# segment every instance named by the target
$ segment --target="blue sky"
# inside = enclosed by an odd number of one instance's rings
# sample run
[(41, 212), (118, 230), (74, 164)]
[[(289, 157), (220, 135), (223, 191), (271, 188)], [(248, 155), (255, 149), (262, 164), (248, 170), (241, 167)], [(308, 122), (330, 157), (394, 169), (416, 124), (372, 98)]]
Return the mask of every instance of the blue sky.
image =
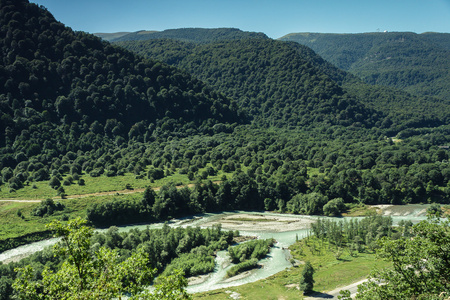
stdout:
[(248, 31), (263, 32), (272, 38), (278, 38), (286, 34), (296, 32), (353, 33), (383, 31), (410, 31), (420, 33), (429, 31), (442, 32), (450, 32), (450, 0), (370, 0), (264, 0), (125, 0), (29, 0), (44, 6), (60, 21), (75, 30), (86, 31), (91, 33), (148, 30), (160, 30), (191, 27), (213, 28), (224, 27), (233, 27)]

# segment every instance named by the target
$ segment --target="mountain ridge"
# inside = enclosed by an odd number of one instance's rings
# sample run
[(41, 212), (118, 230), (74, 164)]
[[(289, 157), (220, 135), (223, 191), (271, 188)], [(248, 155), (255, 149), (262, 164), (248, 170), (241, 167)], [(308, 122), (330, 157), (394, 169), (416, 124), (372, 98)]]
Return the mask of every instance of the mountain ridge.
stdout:
[(148, 31), (142, 30), (126, 34), (119, 37), (110, 39), (111, 42), (130, 41), (140, 40), (159, 39), (165, 38), (198, 43), (204, 43), (222, 40), (232, 40), (246, 38), (257, 38), (268, 39), (268, 37), (263, 33), (243, 31), (236, 28), (180, 28), (176, 29), (167, 29), (163, 31)]
[(438, 97), (450, 101), (450, 90), (448, 82), (450, 81), (450, 34), (442, 33), (428, 33), (418, 34), (411, 32), (376, 32), (374, 33), (342, 34), (310, 33), (294, 33), (286, 35), (278, 40), (296, 42), (310, 47), (325, 59), (342, 69), (348, 71), (368, 83), (394, 87), (404, 90), (417, 95)]

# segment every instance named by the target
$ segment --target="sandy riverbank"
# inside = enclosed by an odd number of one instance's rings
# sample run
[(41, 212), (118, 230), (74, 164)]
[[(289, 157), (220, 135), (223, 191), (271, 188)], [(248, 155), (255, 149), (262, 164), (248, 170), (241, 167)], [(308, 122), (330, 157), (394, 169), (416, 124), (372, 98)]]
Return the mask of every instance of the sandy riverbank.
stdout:
[(250, 231), (259, 231), (282, 232), (291, 231), (310, 228), (310, 224), (314, 222), (314, 220), (309, 218), (301, 218), (281, 215), (277, 216), (273, 215), (251, 214), (240, 213), (236, 214), (225, 215), (219, 219), (202, 224), (202, 226), (209, 227), (220, 223), (223, 229), (229, 230)]

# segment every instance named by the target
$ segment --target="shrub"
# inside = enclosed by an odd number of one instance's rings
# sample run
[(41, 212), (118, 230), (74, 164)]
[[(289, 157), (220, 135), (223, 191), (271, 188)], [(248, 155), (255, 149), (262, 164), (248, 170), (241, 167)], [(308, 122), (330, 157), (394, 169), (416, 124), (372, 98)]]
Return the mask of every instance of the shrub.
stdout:
[(58, 202), (54, 202), (54, 200), (49, 198), (50, 199), (43, 200), (37, 207), (32, 210), (32, 214), (36, 216), (42, 217), (52, 215), (55, 211), (59, 211), (64, 210), (65, 206), (62, 203)]

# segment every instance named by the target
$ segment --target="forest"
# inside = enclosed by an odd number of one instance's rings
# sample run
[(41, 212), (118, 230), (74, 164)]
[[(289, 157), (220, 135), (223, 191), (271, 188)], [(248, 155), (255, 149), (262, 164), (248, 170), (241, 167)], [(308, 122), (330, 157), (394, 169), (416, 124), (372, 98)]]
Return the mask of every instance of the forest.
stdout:
[(434, 97), (448, 101), (450, 97), (448, 84), (450, 76), (449, 69), (450, 34), (429, 32), (418, 34), (411, 32), (380, 32), (376, 33), (344, 34), (309, 33), (294, 33), (283, 36), (278, 40), (295, 42), (310, 47), (325, 59), (342, 69), (348, 71), (368, 83), (398, 88), (417, 95)]
[[(192, 189), (178, 190), (170, 185), (161, 189), (157, 196), (148, 191), (142, 203), (103, 203), (91, 208), (87, 216), (99, 225), (107, 222), (126, 223), (127, 214), (117, 213), (123, 209), (143, 220), (164, 220), (181, 214), (236, 209), (261, 209), (307, 214), (324, 214), (323, 207), (329, 203), (326, 213), (336, 215), (350, 203), (377, 204), (448, 203), (450, 170), (448, 163), (449, 103), (366, 84), (325, 61), (305, 46), (268, 39), (232, 29), (206, 31), (198, 29), (171, 31), (176, 36), (197, 34), (197, 42), (165, 39), (122, 42), (113, 45), (87, 33), (75, 32), (54, 20), (49, 11), (23, 1), (15, 3), (4, 0), (1, 12), (2, 30), (7, 38), (1, 41), (5, 55), (0, 71), (5, 86), (0, 97), (1, 112), (0, 161), (2, 194), (12, 196), (22, 189), (37, 189), (36, 182), (47, 181), (57, 196), (66, 196), (64, 188), (75, 184), (84, 185), (86, 176), (111, 178), (131, 173), (150, 182), (176, 174), (185, 175), (194, 183), (221, 172), (226, 175), (221, 183), (198, 184)], [(427, 103), (427, 110), (421, 110), (421, 103)]]
[[(128, 172), (155, 180), (175, 172), (187, 174), (193, 179), (199, 169), (209, 167), (206, 177), (218, 171), (237, 172), (230, 182), (247, 177), (239, 185), (272, 187), (271, 191), (259, 192), (260, 198), (248, 207), (260, 207), (263, 200), (290, 202), (296, 194), (316, 192), (331, 199), (342, 198), (344, 202), (383, 203), (402, 203), (434, 201), (448, 202), (448, 120), (448, 103), (408, 96), (403, 93), (366, 85), (329, 64), (305, 47), (250, 35), (240, 39), (208, 42), (208, 38), (199, 34), (200, 44), (176, 40), (154, 40), (119, 44), (146, 56), (148, 60), (85, 33), (75, 32), (54, 20), (49, 11), (25, 2), (11, 4), (7, 0), (2, 7), (2, 30), (7, 38), (1, 41), (4, 57), (0, 75), (5, 85), (1, 95), (1, 187), (11, 193), (39, 181), (49, 181), (49, 185), (56, 190), (74, 183), (83, 184), (82, 176), (120, 176)], [(306, 167), (319, 168), (319, 176), (310, 179)], [(163, 64), (159, 60), (171, 63), (185, 71)], [(427, 111), (417, 109), (427, 100)], [(285, 186), (283, 193), (276, 190), (276, 186)], [(217, 209), (222, 206), (205, 208), (200, 204), (202, 210)], [(395, 110), (400, 106), (406, 107), (405, 112)], [(381, 97), (386, 102), (377, 105)]]
[[(357, 205), (428, 203), (450, 204), (450, 113), (450, 104), (443, 91), (448, 90), (445, 84), (433, 91), (414, 86), (412, 90), (381, 86), (381, 78), (372, 81), (332, 61), (328, 62), (309, 48), (292, 41), (273, 40), (261, 33), (246, 32), (231, 28), (213, 29), (180, 29), (146, 34), (147, 41), (130, 37), (111, 43), (85, 32), (77, 32), (57, 21), (47, 9), (23, 0), (0, 0), (0, 48), (3, 53), (0, 68), (0, 199), (21, 199), (31, 194), (42, 201), (31, 209), (30, 216), (43, 221), (54, 216), (70, 223), (74, 216), (64, 202), (75, 186), (110, 192), (133, 189), (133, 183), (104, 190), (100, 182), (129, 177), (145, 187), (134, 199), (115, 195), (102, 202), (91, 201), (82, 217), (90, 224), (99, 228), (139, 222), (161, 222), (193, 214), (231, 210), (254, 210), (296, 214), (336, 216)], [(220, 249), (228, 249), (242, 265), (232, 272), (257, 267), (257, 260), (266, 255), (274, 241), (248, 243), (245, 250), (229, 247), (236, 233), (212, 229), (171, 229), (166, 226), (162, 231), (134, 231), (125, 236), (112, 227), (103, 235), (93, 233), (89, 243), (103, 254), (133, 257), (132, 249), (142, 248), (152, 255), (146, 258), (155, 272), (170, 276), (170, 270), (182, 270), (186, 276), (207, 273), (213, 268), (213, 253)], [(15, 232), (12, 239), (0, 236), (2, 251), (22, 243), (49, 237), (50, 231), (38, 229), (30, 233)], [(43, 252), (17, 265), (31, 264), (38, 279), (46, 264), (54, 273), (63, 262), (55, 260), (50, 252)], [(2, 290), (9, 289), (15, 277), (12, 264), (0, 265), (2, 274)], [(428, 40), (442, 48), (441, 52), (426, 52), (437, 59), (445, 55), (446, 37), (430, 34)], [(18, 209), (15, 222), (26, 223), (29, 218)], [(421, 54), (429, 47), (424, 41)], [(391, 225), (377, 224), (384, 230)], [(371, 232), (373, 240), (380, 233)]]

